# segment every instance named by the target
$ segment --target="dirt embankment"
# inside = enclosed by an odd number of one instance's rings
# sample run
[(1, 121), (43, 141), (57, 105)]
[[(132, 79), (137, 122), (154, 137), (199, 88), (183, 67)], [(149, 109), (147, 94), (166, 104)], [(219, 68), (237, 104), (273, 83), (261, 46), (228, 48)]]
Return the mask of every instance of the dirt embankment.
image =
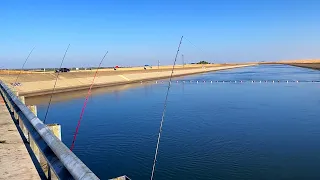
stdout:
[(282, 64), (294, 66), (300, 67), (313, 69), (318, 70), (320, 70), (320, 59), (305, 59), (301, 60), (286, 60), (274, 62), (261, 62), (258, 64)]
[(320, 70), (320, 63), (288, 63), (288, 65), (290, 65), (300, 67), (308, 68), (313, 69)]
[(281, 63), (294, 66), (308, 68), (313, 69), (320, 70), (320, 59), (307, 59), (305, 60), (295, 60), (281, 61)]

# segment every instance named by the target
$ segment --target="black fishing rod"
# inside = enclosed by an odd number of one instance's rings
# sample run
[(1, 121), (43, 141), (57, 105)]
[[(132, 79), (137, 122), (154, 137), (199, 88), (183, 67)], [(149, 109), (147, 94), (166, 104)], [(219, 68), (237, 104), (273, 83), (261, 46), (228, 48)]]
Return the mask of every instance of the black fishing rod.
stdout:
[(17, 77), (13, 85), (13, 89), (15, 87), (19, 77), (21, 74), (25, 66), (25, 65), (27, 62), (29, 58), (33, 51), (34, 51), (35, 47), (33, 47), (31, 51), (29, 53), (23, 64)]
[(61, 72), (61, 69), (67, 53), (70, 46), (70, 44), (69, 44), (65, 52), (61, 62), (60, 67), (57, 73), (56, 80), (55, 78), (55, 83), (51, 93), (48, 105), (46, 111), (45, 116), (43, 122), (44, 124), (46, 121), (46, 119), (48, 114), (52, 99), (54, 92), (56, 87), (57, 81)]
[(161, 135), (164, 120), (167, 104), (169, 93), (171, 87), (171, 83), (177, 59), (180, 49), (181, 44), (183, 39), (183, 35), (180, 40), (180, 41), (175, 57), (174, 62), (171, 73), (168, 86), (164, 103), (164, 107), (163, 109), (162, 116), (159, 129), (158, 137), (156, 147), (154, 159), (152, 170), (151, 176), (150, 179), (153, 180), (155, 171), (155, 169), (157, 158), (159, 147)]

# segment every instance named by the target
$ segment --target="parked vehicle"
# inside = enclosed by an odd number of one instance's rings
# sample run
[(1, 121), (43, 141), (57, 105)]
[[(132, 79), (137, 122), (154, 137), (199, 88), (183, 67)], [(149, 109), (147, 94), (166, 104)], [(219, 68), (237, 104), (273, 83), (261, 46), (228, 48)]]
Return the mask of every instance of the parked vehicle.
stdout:
[(144, 70), (148, 69), (147, 68), (148, 66), (151, 70), (152, 68), (152, 66), (148, 65), (144, 65)]
[(70, 72), (70, 69), (66, 68), (61, 68), (54, 71), (57, 73), (60, 72)]

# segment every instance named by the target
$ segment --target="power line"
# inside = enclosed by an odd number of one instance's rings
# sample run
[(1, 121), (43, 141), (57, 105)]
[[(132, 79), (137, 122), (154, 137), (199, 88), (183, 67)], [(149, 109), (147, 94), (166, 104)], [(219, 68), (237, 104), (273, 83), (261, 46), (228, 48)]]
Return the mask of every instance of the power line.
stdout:
[(182, 53), (182, 56), (181, 54), (183, 69), (185, 64), (184, 59), (184, 55)]

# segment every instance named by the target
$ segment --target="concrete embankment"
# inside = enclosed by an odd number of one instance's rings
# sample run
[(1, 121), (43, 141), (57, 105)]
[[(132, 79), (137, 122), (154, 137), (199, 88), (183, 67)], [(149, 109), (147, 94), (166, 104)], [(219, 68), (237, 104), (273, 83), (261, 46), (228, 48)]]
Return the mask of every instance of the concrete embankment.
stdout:
[[(171, 72), (171, 68), (169, 67), (162, 67), (158, 69), (156, 68), (144, 70), (132, 68), (125, 68), (117, 70), (103, 69), (100, 70), (96, 79), (94, 87), (103, 87), (126, 84), (160, 79), (164, 79), (170, 77)], [(15, 88), (19, 93), (21, 95), (28, 97), (51, 94), (55, 82), (56, 74), (54, 73), (35, 73), (25, 74), (25, 73), (20, 75), (19, 80), (20, 86), (16, 86)], [(95, 69), (90, 71), (83, 71), (77, 72), (61, 73), (57, 82), (55, 93), (59, 93), (64, 92), (87, 89), (92, 82)], [(227, 69), (237, 68), (256, 65), (257, 64), (216, 64), (212, 65), (190, 65), (183, 67), (178, 65), (174, 72), (174, 77), (203, 73)], [(9, 85), (14, 82), (17, 76), (16, 74), (12, 75), (0, 74), (0, 79)]]
[(295, 66), (300, 67), (313, 69), (318, 70), (320, 70), (320, 63), (288, 63), (287, 65)]

